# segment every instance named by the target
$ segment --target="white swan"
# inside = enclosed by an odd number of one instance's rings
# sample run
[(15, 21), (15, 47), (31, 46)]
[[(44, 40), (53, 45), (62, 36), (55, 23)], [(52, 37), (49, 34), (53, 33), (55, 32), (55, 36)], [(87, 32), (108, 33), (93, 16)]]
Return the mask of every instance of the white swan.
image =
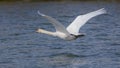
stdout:
[(106, 10), (103, 8), (101, 9), (100, 9), (96, 11), (91, 12), (86, 14), (77, 16), (75, 20), (66, 28), (58, 21), (55, 19), (51, 17), (41, 13), (38, 11), (38, 14), (45, 18), (49, 21), (50, 21), (51, 25), (52, 23), (56, 30), (56, 32), (52, 32), (41, 29), (38, 29), (37, 32), (46, 34), (59, 37), (60, 38), (66, 40), (72, 40), (76, 39), (81, 36), (85, 36), (83, 35), (85, 34), (79, 33), (80, 28), (89, 20), (94, 17), (102, 14), (106, 14)]

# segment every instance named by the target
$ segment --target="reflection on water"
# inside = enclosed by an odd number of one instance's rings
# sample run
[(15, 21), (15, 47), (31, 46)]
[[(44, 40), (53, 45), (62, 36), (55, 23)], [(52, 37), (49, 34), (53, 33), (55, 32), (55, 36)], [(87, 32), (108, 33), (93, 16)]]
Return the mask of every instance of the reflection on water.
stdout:
[[(120, 14), (119, 9), (120, 5), (116, 3), (117, 4), (107, 3), (94, 3), (90, 2), (84, 3), (86, 2), (70, 3), (65, 3), (50, 2), (46, 3), (11, 3), (7, 4), (3, 3), (0, 4), (0, 67), (3, 68), (119, 68), (120, 66), (120, 50), (119, 52), (120, 46), (119, 47), (120, 43), (120, 26), (119, 19), (120, 17), (119, 12)], [(41, 17), (37, 15), (37, 10), (38, 10), (57, 19), (63, 24), (66, 26), (70, 24), (75, 17), (80, 14), (84, 14), (101, 8), (104, 7), (108, 10), (108, 15), (105, 15), (99, 16), (90, 20), (80, 31), (86, 33), (86, 36), (83, 37), (73, 41), (65, 41), (58, 38), (42, 34), (39, 34), (35, 32), (37, 28), (43, 28), (49, 30), (54, 31), (53, 26), (46, 21), (46, 20)]]

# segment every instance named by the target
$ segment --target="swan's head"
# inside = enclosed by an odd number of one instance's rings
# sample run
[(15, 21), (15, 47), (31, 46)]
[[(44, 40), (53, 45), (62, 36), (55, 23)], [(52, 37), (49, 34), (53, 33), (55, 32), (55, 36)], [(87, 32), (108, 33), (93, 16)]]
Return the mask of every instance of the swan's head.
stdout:
[(43, 29), (37, 29), (36, 32), (41, 33), (42, 33)]

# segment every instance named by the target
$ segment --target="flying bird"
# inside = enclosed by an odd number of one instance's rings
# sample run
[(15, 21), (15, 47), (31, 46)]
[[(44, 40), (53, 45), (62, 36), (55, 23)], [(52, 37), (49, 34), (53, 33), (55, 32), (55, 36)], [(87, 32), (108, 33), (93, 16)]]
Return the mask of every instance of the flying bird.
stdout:
[(58, 21), (54, 18), (52, 18), (52, 17), (39, 12), (38, 10), (38, 13), (39, 15), (45, 18), (55, 27), (56, 31), (54, 32), (49, 31), (42, 29), (39, 28), (37, 31), (38, 33), (42, 33), (54, 36), (58, 37), (65, 40), (73, 40), (78, 39), (76, 38), (86, 35), (82, 33), (79, 33), (80, 28), (86, 23), (87, 23), (87, 21), (94, 17), (99, 15), (106, 14), (107, 13), (105, 9), (103, 8), (100, 9), (92, 12), (90, 12), (86, 14), (77, 16), (73, 22), (66, 28), (65, 27), (64, 25), (63, 25)]

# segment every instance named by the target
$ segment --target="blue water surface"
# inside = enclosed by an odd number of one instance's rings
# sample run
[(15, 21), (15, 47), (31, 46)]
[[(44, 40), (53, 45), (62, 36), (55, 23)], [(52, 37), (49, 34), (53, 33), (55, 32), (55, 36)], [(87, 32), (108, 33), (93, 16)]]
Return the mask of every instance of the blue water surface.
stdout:
[[(64, 2), (60, 3), (56, 2), (47, 2), (35, 3), (37, 2), (29, 3), (21, 3), (18, 2), (14, 3), (0, 3), (0, 68), (120, 68), (120, 4), (118, 3), (114, 3), (84, 2), (68, 2), (70, 3)], [(57, 19), (58, 20), (67, 27), (75, 18), (76, 16), (100, 9), (100, 8), (104, 8), (107, 10), (108, 14), (95, 17), (88, 21), (88, 23), (83, 26), (80, 31), (81, 32), (86, 33), (86, 36), (79, 38), (76, 40), (70, 41), (66, 41), (59, 38), (46, 35), (42, 34), (36, 33), (37, 28), (41, 28), (52, 31), (55, 31), (54, 27), (45, 19), (39, 16), (37, 13), (38, 10), (45, 14), (49, 15)]]

